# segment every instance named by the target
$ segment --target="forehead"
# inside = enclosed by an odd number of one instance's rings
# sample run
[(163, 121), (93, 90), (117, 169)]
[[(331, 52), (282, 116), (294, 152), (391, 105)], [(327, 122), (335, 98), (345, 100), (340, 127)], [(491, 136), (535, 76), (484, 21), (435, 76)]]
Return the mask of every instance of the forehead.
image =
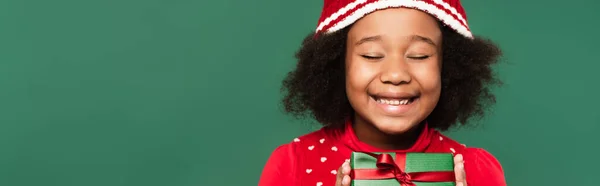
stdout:
[(416, 35), (430, 38), (435, 41), (441, 41), (441, 33), (437, 19), (429, 14), (416, 9), (402, 8), (388, 8), (370, 13), (359, 20), (354, 24), (350, 30), (348, 39), (353, 40), (357, 40), (363, 37), (366, 37), (374, 35), (380, 35), (383, 37), (390, 39), (397, 39), (408, 38)]

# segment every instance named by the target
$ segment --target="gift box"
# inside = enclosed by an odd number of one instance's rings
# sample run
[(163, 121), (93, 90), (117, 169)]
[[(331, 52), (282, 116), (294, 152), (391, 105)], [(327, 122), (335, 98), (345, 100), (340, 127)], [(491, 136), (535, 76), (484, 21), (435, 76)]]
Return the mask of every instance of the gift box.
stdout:
[(351, 170), (352, 186), (444, 186), (455, 186), (455, 181), (453, 155), (449, 153), (382, 153), (360, 152), (353, 152), (350, 159)]

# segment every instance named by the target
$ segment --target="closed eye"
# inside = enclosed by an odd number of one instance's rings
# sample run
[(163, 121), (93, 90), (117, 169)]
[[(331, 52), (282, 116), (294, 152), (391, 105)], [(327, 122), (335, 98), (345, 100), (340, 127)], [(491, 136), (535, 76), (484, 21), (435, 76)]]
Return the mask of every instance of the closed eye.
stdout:
[(362, 57), (369, 60), (377, 60), (383, 58), (382, 56), (377, 56), (365, 55), (361, 55), (361, 57)]
[(420, 56), (409, 56), (408, 58), (416, 60), (423, 60), (428, 58), (430, 56), (424, 55)]

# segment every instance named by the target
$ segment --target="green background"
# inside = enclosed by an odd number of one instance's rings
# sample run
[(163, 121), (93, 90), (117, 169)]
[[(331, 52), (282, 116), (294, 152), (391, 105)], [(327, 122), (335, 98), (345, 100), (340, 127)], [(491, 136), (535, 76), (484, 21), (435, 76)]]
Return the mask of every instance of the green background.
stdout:
[[(215, 1), (193, 0), (0, 0), (0, 186), (138, 186), (256, 185), (263, 165), (274, 148), (318, 127), (308, 122), (297, 121), (282, 113), (279, 104), (279, 86), (283, 77), (294, 65), (293, 53), (297, 50), (303, 37), (315, 29), (323, 0), (297, 1), (266, 0), (246, 1), (221, 0)], [(597, 185), (600, 150), (597, 137), (600, 121), (598, 106), (600, 102), (598, 46), (600, 32), (598, 2), (590, 0), (557, 1), (535, 0), (506, 0), (500, 1), (464, 0), (473, 33), (495, 39), (505, 51), (504, 62), (498, 69), (506, 85), (497, 90), (498, 104), (478, 128), (453, 131), (448, 134), (465, 144), (485, 148), (496, 156), (504, 166), (509, 185)]]

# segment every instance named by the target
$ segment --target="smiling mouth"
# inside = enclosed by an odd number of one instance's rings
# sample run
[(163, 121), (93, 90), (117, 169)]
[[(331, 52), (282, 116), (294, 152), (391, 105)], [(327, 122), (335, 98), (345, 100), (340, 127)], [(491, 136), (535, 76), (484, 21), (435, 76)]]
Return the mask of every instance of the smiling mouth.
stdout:
[(393, 106), (408, 105), (412, 103), (418, 98), (417, 96), (413, 97), (403, 98), (385, 98), (373, 96), (371, 96), (375, 101), (381, 104), (385, 104)]

